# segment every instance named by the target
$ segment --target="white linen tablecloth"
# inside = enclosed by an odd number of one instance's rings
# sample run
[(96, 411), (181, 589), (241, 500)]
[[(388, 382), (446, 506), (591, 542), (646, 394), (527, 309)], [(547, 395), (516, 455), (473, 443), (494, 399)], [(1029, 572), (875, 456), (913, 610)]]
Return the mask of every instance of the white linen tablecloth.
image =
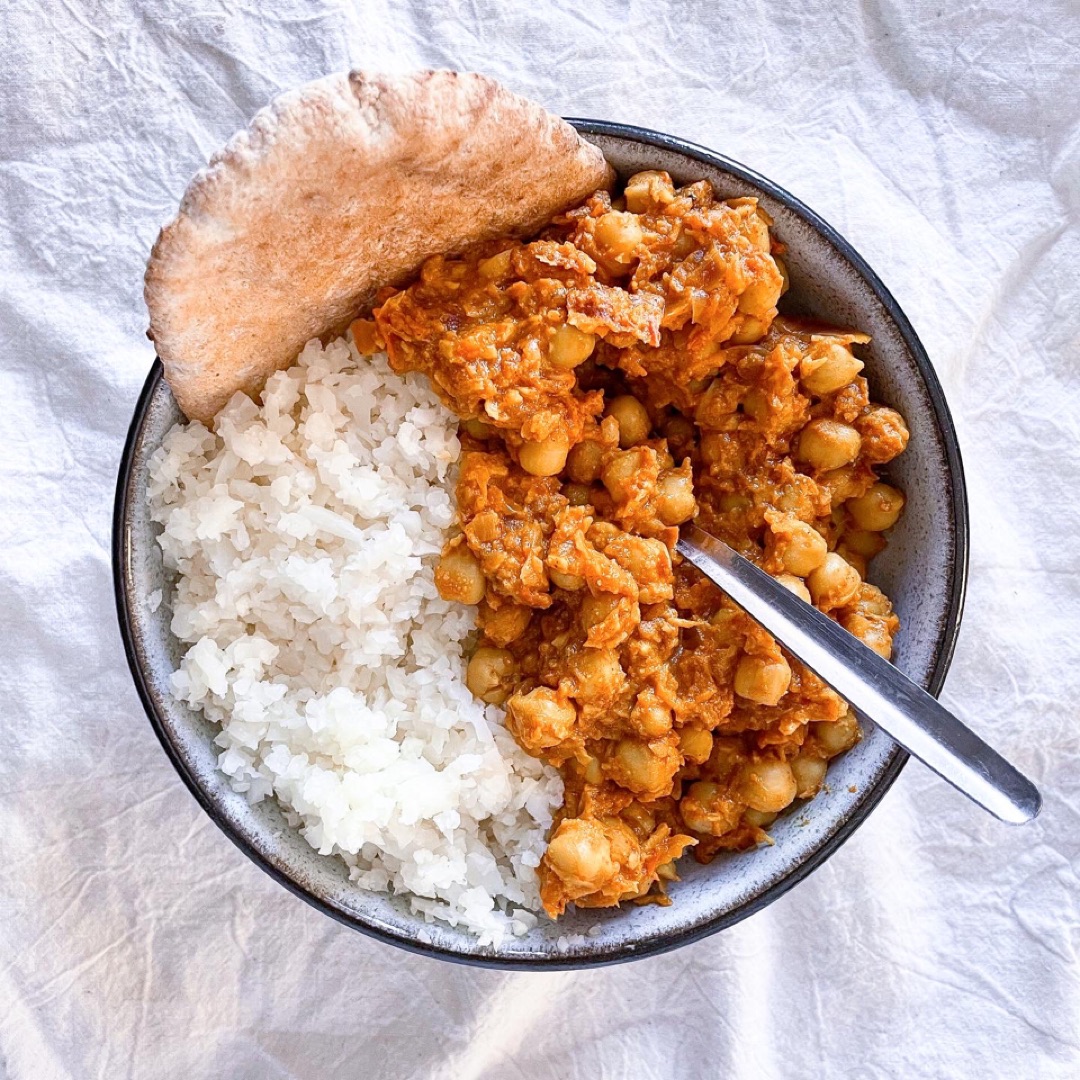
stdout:
[[(20, 1080), (60, 1077), (500, 1078), (1073, 1078), (1080, 1075), (1080, 655), (1080, 497), (1080, 9), (1075, 1), (817, 0), (763, 2), (392, 0), (6, 0), (0, 11), (0, 681), (5, 733), (0, 762), (0, 1076)], [(142, 268), (157, 229), (204, 158), (278, 91), (346, 66), (440, 66), (487, 72), (560, 113), (648, 125), (717, 148), (791, 189), (847, 235), (895, 293), (934, 358), (958, 425), (968, 472), (973, 532), (968, 614), (944, 698), (1041, 785), (1047, 804), (1037, 823), (1017, 830), (992, 821), (915, 762), (856, 836), (811, 878), (762, 913), (723, 934), (663, 957), (587, 973), (499, 974), (413, 957), (344, 929), (290, 896), (236, 851), (200, 811), (159, 748), (133, 691), (115, 626), (109, 558), (110, 509), (118, 457), (136, 395), (153, 358), (141, 296)]]

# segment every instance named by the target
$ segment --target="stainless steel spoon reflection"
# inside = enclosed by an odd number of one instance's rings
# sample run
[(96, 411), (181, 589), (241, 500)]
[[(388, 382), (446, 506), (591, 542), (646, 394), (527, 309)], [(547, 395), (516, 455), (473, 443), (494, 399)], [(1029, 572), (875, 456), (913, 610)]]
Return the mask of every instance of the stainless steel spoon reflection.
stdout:
[(802, 600), (720, 540), (693, 525), (683, 526), (676, 550), (713, 581), (793, 655), (841, 695), (859, 713), (874, 721), (904, 748), (973, 801), (1003, 821), (1019, 825), (1036, 817), (1042, 805), (1036, 786), (936, 700), (887, 661), (818, 610)]

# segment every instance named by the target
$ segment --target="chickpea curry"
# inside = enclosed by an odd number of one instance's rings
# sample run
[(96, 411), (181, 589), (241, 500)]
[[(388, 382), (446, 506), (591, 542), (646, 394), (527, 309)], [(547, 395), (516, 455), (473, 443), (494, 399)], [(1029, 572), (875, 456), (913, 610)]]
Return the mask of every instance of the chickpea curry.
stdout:
[(484, 702), (505, 706), (507, 727), (524, 750), (561, 768), (566, 794), (539, 871), (544, 908), (555, 917), (568, 906), (601, 907), (627, 900), (666, 903), (665, 883), (676, 879), (675, 862), (689, 848), (700, 862), (762, 843), (779, 811), (821, 790), (828, 761), (860, 739), (858, 723), (844, 702), (674, 551), (680, 525), (694, 519), (887, 658), (899, 623), (886, 596), (864, 577), (904, 505), (902, 492), (879, 480), (875, 470), (904, 450), (909, 432), (898, 412), (871, 402), (855, 351), (867, 336), (777, 315), (787, 280), (783, 246), (769, 235), (770, 220), (754, 199), (718, 200), (707, 181), (676, 188), (665, 172), (633, 175), (619, 200), (602, 191), (552, 220), (535, 241), (495, 240), (461, 257), (433, 257), (408, 288), (383, 290), (372, 318), (353, 325), (361, 352), (385, 349), (394, 370), (423, 372), (462, 421), (463, 454), (457, 491), (460, 531), (447, 542), (435, 575), (444, 598), (478, 606), (479, 641), (467, 668), (467, 687)]

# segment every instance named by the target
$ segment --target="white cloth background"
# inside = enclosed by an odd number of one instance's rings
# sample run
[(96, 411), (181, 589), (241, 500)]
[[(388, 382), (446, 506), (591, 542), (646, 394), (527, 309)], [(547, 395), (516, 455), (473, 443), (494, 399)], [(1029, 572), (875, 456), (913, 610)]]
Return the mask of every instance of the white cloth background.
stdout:
[[(0, 1075), (15, 1080), (61, 1077), (500, 1078), (1071, 1078), (1080, 1075), (1080, 716), (1080, 556), (1080, 229), (1080, 8), (1075, 1), (793, 0), (738, 3), (591, 0), (356, 2), (335, 0), (5, 0), (0, 11), (0, 683), (5, 732), (0, 765)], [(561, 113), (648, 125), (717, 148), (787, 186), (841, 230), (879, 272), (912, 319), (938, 369), (959, 427), (970, 485), (973, 543), (967, 616), (944, 698), (1042, 785), (1047, 806), (1036, 824), (1016, 830), (990, 820), (919, 765), (911, 763), (878, 811), (824, 868), (764, 912), (721, 935), (666, 956), (602, 971), (538, 975), (471, 970), (408, 955), (343, 928), (288, 895), (235, 850), (194, 804), (156, 743), (128, 677), (113, 614), (108, 536), (115, 469), (135, 398), (152, 359), (141, 296), (142, 267), (158, 227), (203, 159), (279, 90), (346, 66), (483, 70)]]

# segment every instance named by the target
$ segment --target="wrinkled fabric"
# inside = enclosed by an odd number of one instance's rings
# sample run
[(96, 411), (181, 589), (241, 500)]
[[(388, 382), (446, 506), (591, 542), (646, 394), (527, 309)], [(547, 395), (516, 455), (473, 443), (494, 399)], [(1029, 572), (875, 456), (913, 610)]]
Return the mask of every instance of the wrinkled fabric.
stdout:
[[(1074, 0), (1018, 5), (1005, 0), (746, 3), (540, 0), (531, 3), (315, 0), (8, 0), (0, 11), (0, 665), (5, 734), (0, 766), (0, 1077), (457, 1078), (772, 1078), (1075, 1077), (1080, 1074), (1080, 716), (1080, 556), (1080, 375), (1080, 13)], [(277, 92), (347, 65), (392, 68), (439, 66), (485, 71), (558, 112), (649, 125), (720, 150), (788, 187), (842, 231), (878, 270), (914, 323), (938, 369), (960, 432), (971, 501), (972, 545), (967, 615), (944, 699), (1040, 784), (1047, 804), (1037, 823), (1017, 829), (993, 821), (913, 762), (871, 818), (822, 869), (766, 910), (723, 934), (662, 957), (604, 970), (536, 975), (475, 970), (408, 955), (343, 928), (292, 897), (240, 855), (194, 803), (158, 746), (132, 688), (114, 621), (109, 552), (110, 507), (121, 443), (152, 356), (141, 295), (142, 268), (156, 231), (203, 160)]]

